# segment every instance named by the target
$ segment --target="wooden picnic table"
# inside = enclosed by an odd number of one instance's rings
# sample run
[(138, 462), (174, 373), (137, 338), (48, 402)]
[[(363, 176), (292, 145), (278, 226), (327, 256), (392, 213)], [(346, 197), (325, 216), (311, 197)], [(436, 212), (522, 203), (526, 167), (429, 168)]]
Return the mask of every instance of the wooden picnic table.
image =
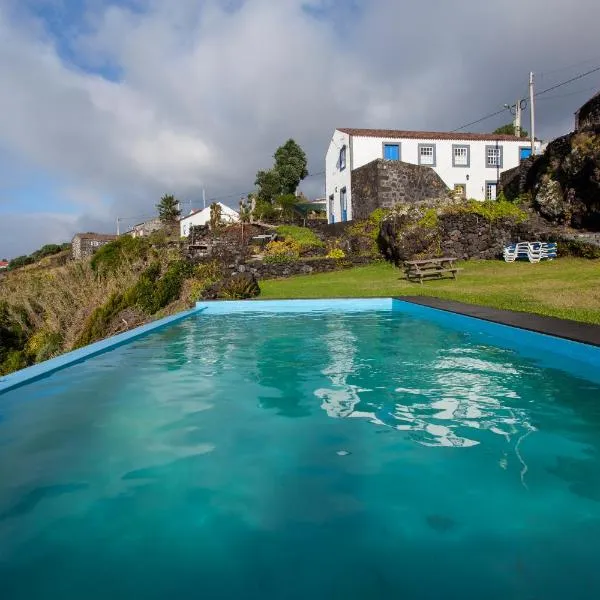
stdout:
[(410, 281), (418, 281), (422, 284), (424, 278), (432, 278), (441, 279), (445, 274), (449, 274), (456, 280), (456, 272), (463, 270), (455, 266), (456, 257), (438, 257), (433, 258), (409, 261), (404, 261), (404, 267), (406, 278)]

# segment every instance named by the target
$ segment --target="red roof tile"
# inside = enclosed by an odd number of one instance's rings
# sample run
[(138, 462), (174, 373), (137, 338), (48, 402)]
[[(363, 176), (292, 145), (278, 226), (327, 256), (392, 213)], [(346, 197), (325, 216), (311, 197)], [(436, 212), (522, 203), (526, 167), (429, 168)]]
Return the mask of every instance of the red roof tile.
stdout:
[(515, 136), (483, 133), (445, 132), (410, 131), (398, 130), (376, 129), (344, 128), (338, 128), (338, 131), (354, 136), (361, 137), (371, 137), (401, 139), (417, 139), (440, 140), (475, 141), (526, 141), (526, 139)]

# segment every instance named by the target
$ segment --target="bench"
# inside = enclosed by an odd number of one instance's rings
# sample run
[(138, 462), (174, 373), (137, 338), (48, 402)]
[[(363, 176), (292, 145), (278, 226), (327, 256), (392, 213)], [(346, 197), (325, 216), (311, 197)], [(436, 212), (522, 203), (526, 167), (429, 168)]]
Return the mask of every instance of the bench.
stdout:
[(419, 281), (422, 285), (423, 279), (431, 278), (440, 279), (446, 274), (450, 274), (453, 279), (456, 279), (456, 274), (463, 269), (454, 266), (454, 264), (457, 259), (452, 257), (442, 257), (440, 258), (433, 258), (420, 260), (408, 261), (404, 261), (404, 268), (407, 280), (412, 281)]

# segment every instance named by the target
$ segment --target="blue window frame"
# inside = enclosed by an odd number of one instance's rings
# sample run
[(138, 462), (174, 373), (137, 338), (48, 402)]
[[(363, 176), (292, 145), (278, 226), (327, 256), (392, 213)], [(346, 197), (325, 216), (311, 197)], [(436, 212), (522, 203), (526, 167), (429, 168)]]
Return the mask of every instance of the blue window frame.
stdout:
[(530, 157), (531, 155), (531, 147), (520, 147), (519, 152), (519, 154), (520, 160), (524, 160)]
[(339, 160), (339, 169), (340, 171), (345, 169), (346, 167), (346, 147), (345, 145), (340, 149)]
[(400, 160), (400, 144), (394, 144), (384, 143), (383, 148), (383, 156), (385, 160)]
[(341, 221), (343, 222), (347, 221), (347, 192), (346, 187), (345, 187), (340, 190), (340, 197), (341, 217)]
[(334, 204), (334, 196), (333, 194), (329, 196), (329, 223), (331, 224), (335, 223)]

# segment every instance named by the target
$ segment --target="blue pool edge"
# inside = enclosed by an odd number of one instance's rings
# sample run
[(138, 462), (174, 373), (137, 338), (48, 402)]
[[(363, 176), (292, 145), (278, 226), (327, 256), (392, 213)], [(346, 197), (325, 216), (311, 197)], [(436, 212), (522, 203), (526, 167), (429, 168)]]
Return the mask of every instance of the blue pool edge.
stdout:
[(163, 318), (111, 337), (99, 341), (48, 360), (0, 377), (0, 394), (36, 380), (76, 363), (111, 350), (148, 334), (177, 323), (197, 313), (199, 308), (196, 308)]
[(543, 356), (545, 362), (554, 367), (563, 369), (590, 380), (600, 382), (600, 347), (463, 314), (417, 304), (398, 298), (387, 297), (383, 298), (306, 299), (290, 300), (225, 300), (197, 302), (195, 308), (150, 323), (4, 376), (0, 376), (0, 394), (41, 378), (76, 363), (111, 350), (148, 334), (177, 323), (194, 315), (218, 315), (248, 313), (294, 313), (330, 311), (359, 312), (387, 311), (404, 313), (451, 328), (457, 331), (484, 337), (486, 343), (514, 350), (527, 357), (536, 358)]

